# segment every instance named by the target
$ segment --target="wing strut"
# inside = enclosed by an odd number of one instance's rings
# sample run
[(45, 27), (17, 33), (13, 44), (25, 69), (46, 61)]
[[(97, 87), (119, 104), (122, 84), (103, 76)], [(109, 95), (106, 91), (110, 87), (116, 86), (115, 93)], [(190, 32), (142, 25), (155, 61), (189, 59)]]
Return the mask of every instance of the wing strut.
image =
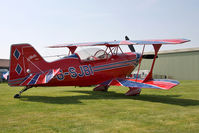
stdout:
[(152, 75), (154, 66), (156, 59), (158, 53), (160, 48), (162, 45), (163, 44), (157, 44), (155, 45), (153, 44), (154, 49), (155, 53), (155, 54), (152, 64), (149, 74), (147, 75), (143, 82), (146, 82), (152, 79)]
[(66, 46), (68, 47), (70, 51), (69, 52), (69, 56), (71, 52), (72, 55), (75, 51), (77, 47), (78, 46)]
[(144, 44), (141, 57), (139, 63), (139, 65), (136, 77), (136, 82), (138, 77), (138, 76), (141, 64), (142, 59), (144, 52), (145, 46)]

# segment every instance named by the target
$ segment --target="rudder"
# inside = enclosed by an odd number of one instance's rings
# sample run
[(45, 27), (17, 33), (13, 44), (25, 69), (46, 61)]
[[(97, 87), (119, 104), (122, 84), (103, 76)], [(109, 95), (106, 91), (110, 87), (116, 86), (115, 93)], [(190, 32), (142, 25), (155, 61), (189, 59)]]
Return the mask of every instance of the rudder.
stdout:
[(41, 64), (45, 65), (46, 63), (46, 62), (34, 48), (29, 44), (15, 44), (11, 45), (10, 57), (10, 61), (9, 72), (10, 70), (8, 84), (11, 86), (16, 86), (20, 85), (21, 81), (22, 83), (26, 77), (31, 73), (42, 72), (42, 69), (38, 66)]

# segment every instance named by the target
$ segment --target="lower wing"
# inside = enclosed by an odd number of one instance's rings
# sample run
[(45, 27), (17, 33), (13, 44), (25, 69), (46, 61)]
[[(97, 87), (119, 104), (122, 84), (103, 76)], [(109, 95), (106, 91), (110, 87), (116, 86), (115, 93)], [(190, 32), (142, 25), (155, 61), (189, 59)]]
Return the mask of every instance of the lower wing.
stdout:
[(146, 88), (150, 88), (159, 89), (168, 90), (175, 86), (176, 86), (180, 83), (179, 82), (175, 80), (165, 79), (154, 79), (144, 82), (144, 80), (140, 79), (135, 80), (137, 79), (125, 78), (117, 78), (115, 79), (106, 81), (100, 84), (106, 86), (108, 85), (109, 86), (113, 85), (111, 86), (120, 86), (131, 87)]

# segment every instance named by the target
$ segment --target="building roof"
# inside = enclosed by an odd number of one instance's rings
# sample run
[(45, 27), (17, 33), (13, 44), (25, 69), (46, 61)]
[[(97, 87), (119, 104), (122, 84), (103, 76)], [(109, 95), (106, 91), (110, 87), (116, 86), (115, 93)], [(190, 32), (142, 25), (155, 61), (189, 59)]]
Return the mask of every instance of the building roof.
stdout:
[(9, 65), (9, 59), (0, 59), (0, 67), (7, 67), (8, 69)]
[[(169, 50), (159, 51), (158, 54), (164, 54), (177, 53), (191, 52), (195, 52), (199, 51), (199, 47), (195, 47), (197, 48), (191, 48), (181, 49)], [(144, 54), (154, 54), (154, 52), (147, 52)]]

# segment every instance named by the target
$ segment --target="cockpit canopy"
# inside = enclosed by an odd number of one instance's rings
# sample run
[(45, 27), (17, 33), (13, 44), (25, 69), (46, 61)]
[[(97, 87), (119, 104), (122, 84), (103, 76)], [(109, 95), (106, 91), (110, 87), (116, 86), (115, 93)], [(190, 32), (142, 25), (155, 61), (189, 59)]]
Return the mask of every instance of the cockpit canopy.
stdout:
[(111, 56), (107, 54), (106, 51), (102, 50), (104, 49), (96, 48), (86, 48), (88, 49), (84, 49), (76, 52), (79, 56), (81, 60), (88, 61), (98, 60), (107, 59)]

